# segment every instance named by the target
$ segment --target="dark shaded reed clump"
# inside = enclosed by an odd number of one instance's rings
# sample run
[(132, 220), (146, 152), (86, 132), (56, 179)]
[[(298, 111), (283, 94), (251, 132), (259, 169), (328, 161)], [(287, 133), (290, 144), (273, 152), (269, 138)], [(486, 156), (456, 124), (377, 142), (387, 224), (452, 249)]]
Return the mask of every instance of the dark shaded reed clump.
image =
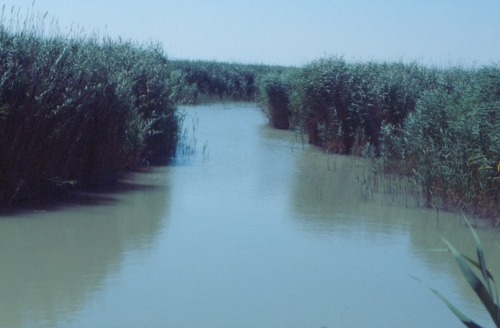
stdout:
[(384, 160), (384, 169), (408, 176), (424, 198), (426, 205), (460, 209), (486, 216), (496, 217), (500, 215), (499, 199), (500, 189), (500, 69), (496, 66), (473, 69), (454, 68), (444, 69), (431, 68), (412, 63), (349, 63), (342, 59), (333, 57), (315, 61), (295, 72), (269, 76), (263, 79), (262, 90), (263, 107), (272, 125), (284, 127), (288, 115), (288, 125), (307, 133), (310, 143), (321, 147), (330, 152), (346, 154), (362, 154), (376, 156)]
[[(287, 90), (288, 94), (292, 125), (301, 129), (308, 134), (310, 143), (336, 153), (350, 154), (359, 151), (368, 145), (379, 152), (383, 124), (401, 125), (409, 112), (414, 110), (417, 99), (423, 90), (433, 84), (435, 78), (431, 72), (412, 64), (406, 65), (400, 63), (388, 64), (366, 63), (350, 63), (338, 58), (329, 58), (316, 61), (291, 74), (284, 74), (289, 80)], [(266, 90), (273, 90), (284, 85), (284, 82), (277, 79), (268, 79)], [(267, 102), (270, 118), (277, 109), (270, 100), (274, 98), (268, 95)]]
[(158, 46), (140, 46), (127, 42), (94, 37), (65, 38), (56, 36), (46, 37), (30, 28), (13, 31), (0, 22), (0, 203), (8, 204), (14, 201), (49, 194), (75, 186), (82, 187), (106, 184), (116, 180), (119, 174), (129, 168), (145, 162), (165, 162), (175, 151), (179, 126), (179, 119), (172, 101), (169, 79), (170, 69), (167, 61)]
[(361, 63), (350, 64), (341, 59), (335, 58), (317, 61), (305, 67), (299, 85), (299, 93), (306, 117), (305, 128), (312, 144), (324, 147), (333, 152), (346, 154), (359, 153), (367, 146), (371, 147), (378, 155), (381, 150), (381, 139), (383, 127), (389, 124), (399, 128), (403, 123), (408, 113), (414, 110), (416, 102), (421, 92), (434, 83), (434, 77), (432, 72), (421, 69), (417, 66), (412, 64), (405, 65), (400, 63), (389, 64)]
[(270, 124), (274, 127), (280, 129), (288, 129), (291, 127), (294, 116), (292, 112), (292, 84), (294, 80), (285, 73), (270, 73), (263, 77), (260, 83), (260, 102), (265, 114), (268, 118)]

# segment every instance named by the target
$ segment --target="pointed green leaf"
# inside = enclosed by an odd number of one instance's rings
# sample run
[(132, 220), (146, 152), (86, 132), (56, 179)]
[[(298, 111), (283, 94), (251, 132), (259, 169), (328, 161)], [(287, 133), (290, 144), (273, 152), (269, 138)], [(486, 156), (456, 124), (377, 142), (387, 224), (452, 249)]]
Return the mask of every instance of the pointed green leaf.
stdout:
[[(464, 218), (467, 224), (472, 233), (475, 242), (477, 255), (479, 262), (479, 268), (483, 276), (483, 279), (496, 307), (496, 318), (497, 326), (500, 319), (500, 306), (498, 298), (498, 292), (496, 284), (491, 274), (487, 268), (483, 248), (480, 240), (478, 236), (467, 218)], [(490, 279), (494, 285), (494, 290), (492, 290), (490, 283)]]
[[(464, 254), (461, 254), (464, 259), (466, 260), (475, 267), (479, 270), (481, 270), (480, 263), (477, 261)], [(488, 268), (486, 272), (487, 273), (487, 277), (494, 283), (495, 283), (494, 278)]]
[(432, 291), (435, 295), (443, 301), (447, 306), (464, 325), (471, 328), (480, 328), (481, 326), (474, 322), (474, 321), (464, 314), (450, 302), (440, 293), (434, 289), (429, 287), (417, 278), (413, 276), (410, 276), (414, 279), (422, 284), (427, 288)]
[(487, 273), (487, 268), (482, 245), (478, 236), (468, 220), (467, 219), (465, 220), (468, 226), (472, 233), (475, 243), (477, 256), (479, 261), (481, 273), (482, 273), (484, 282), (488, 291), (490, 295), (493, 295), (489, 280)]
[(457, 317), (466, 327), (473, 328), (480, 328), (482, 327), (464, 314), (450, 302), (440, 293), (434, 289), (430, 288), (432, 292), (440, 298)]
[(467, 281), (481, 301), (485, 307), (495, 323), (500, 327), (500, 321), (498, 317), (498, 309), (487, 289), (483, 283), (472, 270), (462, 255), (446, 240), (444, 241), (447, 245), (452, 253), (462, 272)]

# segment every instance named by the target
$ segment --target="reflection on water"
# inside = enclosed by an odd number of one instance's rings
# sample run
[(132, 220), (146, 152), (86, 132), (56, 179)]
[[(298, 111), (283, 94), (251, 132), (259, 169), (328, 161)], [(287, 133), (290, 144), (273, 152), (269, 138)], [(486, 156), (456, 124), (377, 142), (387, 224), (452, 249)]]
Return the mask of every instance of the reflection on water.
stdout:
[[(293, 218), (300, 230), (310, 234), (352, 240), (359, 247), (369, 247), (374, 249), (377, 244), (384, 244), (382, 252), (387, 252), (390, 247), (409, 246), (409, 252), (398, 256), (413, 257), (423, 262), (419, 264), (430, 271), (431, 277), (425, 283), (439, 289), (440, 284), (444, 289), (458, 287), (459, 297), (454, 299), (455, 304), (469, 313), (475, 313), (474, 319), (481, 320), (488, 326), (489, 318), (459, 270), (457, 264), (445, 250), (442, 238), (446, 238), (457, 248), (471, 257), (475, 259), (475, 245), (471, 234), (464, 222), (465, 216), (416, 207), (417, 200), (408, 200), (398, 195), (376, 193), (368, 200), (362, 201), (363, 187), (360, 182), (370, 169), (370, 164), (366, 159), (344, 156), (328, 155), (311, 147), (300, 152), (296, 159), (298, 164), (292, 189), (294, 194), (290, 202), (293, 209)], [(489, 268), (500, 278), (500, 262), (496, 261), (494, 256), (500, 245), (497, 231), (479, 230), (482, 241), (489, 253)], [(405, 261), (409, 259), (381, 257), (376, 254), (370, 254), (384, 262), (384, 275), (390, 276), (392, 271), (397, 270), (390, 261)], [(415, 269), (408, 269), (407, 274), (417, 276)], [(417, 286), (410, 287), (406, 302), (411, 296), (412, 290)], [(410, 305), (403, 303), (405, 308)]]
[(0, 295), (1, 300), (0, 315), (0, 327), (54, 326), (69, 315), (76, 313), (101, 289), (109, 276), (120, 270), (123, 259), (131, 253), (141, 253), (144, 257), (153, 245), (156, 237), (165, 224), (164, 217), (169, 200), (168, 189), (168, 170), (162, 169), (150, 174), (133, 174), (112, 191), (104, 193), (83, 195), (69, 199), (65, 204), (57, 204), (58, 210), (49, 205), (49, 210), (41, 209), (0, 217)]
[[(444, 327), (460, 325), (446, 306), (412, 276), (439, 290), (469, 315), (488, 325), (487, 316), (472, 294), (449, 254), (442, 252), (442, 235), (462, 250), (473, 251), (472, 237), (458, 216), (435, 212), (387, 200), (387, 195), (379, 192), (363, 202), (360, 180), (369, 168), (363, 159), (328, 155), (306, 144), (293, 132), (273, 130), (265, 125), (265, 121), (255, 105), (225, 105), (185, 107), (188, 122), (196, 123), (196, 135), (189, 138), (197, 149), (194, 156), (177, 161), (175, 166), (133, 175), (115, 192), (89, 196), (87, 206), (75, 201), (65, 206), (54, 206), (48, 210), (4, 216), (0, 221), (1, 302), (0, 326), (17, 327), (43, 326), (82, 327)], [(479, 230), (493, 271), (500, 274), (500, 263), (493, 258), (500, 248), (497, 231)]]

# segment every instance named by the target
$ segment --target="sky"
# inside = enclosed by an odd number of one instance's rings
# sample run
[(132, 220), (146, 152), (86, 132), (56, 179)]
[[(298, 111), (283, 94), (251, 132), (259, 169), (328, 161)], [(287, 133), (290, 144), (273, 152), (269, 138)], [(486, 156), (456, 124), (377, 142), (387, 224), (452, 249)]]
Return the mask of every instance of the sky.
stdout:
[(321, 57), (340, 56), (353, 61), (412, 61), (439, 66), (500, 64), (500, 0), (225, 0), (36, 0), (32, 7), (33, 0), (0, 0), (0, 4), (5, 5), (9, 13), (12, 6), (22, 8), (21, 13), (31, 10), (42, 13), (48, 12), (49, 19), (55, 18), (63, 30), (75, 26), (82, 27), (88, 33), (96, 32), (113, 37), (120, 37), (140, 42), (158, 42), (162, 44), (168, 57), (174, 59), (210, 60), (258, 64), (272, 64), (301, 66)]

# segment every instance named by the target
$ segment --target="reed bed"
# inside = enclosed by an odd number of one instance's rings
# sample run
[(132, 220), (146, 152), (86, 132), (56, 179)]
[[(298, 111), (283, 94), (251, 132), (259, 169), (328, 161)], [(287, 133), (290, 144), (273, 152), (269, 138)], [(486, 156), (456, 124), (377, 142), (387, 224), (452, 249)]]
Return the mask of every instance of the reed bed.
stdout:
[(4, 8), (0, 25), (0, 203), (7, 204), (24, 199), (49, 195), (68, 189), (107, 184), (116, 180), (124, 170), (146, 163), (161, 163), (167, 161), (176, 149), (180, 119), (175, 107), (170, 79), (171, 69), (159, 45), (138, 45), (131, 42), (90, 35), (60, 36), (60, 33), (44, 33), (45, 16), (31, 14), (21, 17), (13, 10), (7, 19)]
[(46, 23), (47, 16), (13, 9), (8, 13), (4, 6), (0, 19), (0, 203), (7, 204), (20, 199), (49, 194), (70, 188), (106, 184), (115, 180), (125, 170), (145, 164), (166, 163), (175, 152), (182, 118), (176, 110), (176, 103), (196, 103), (210, 101), (258, 101), (274, 127), (285, 129), (296, 129), (307, 133), (309, 142), (333, 153), (364, 155), (379, 159), (381, 172), (401, 174), (415, 190), (410, 193), (421, 195), (427, 206), (459, 210), (500, 219), (500, 67), (493, 65), (475, 69), (455, 68), (441, 69), (425, 67), (415, 63), (351, 63), (337, 57), (320, 59), (300, 68), (178, 60), (169, 62), (158, 44), (140, 45), (133, 42), (89, 35), (79, 30), (62, 33), (55, 22)]
[[(352, 154), (376, 157), (383, 162), (381, 171), (397, 173), (410, 179), (410, 185), (415, 185), (426, 206), (462, 210), (482, 216), (500, 219), (500, 68), (494, 65), (478, 68), (454, 68), (442, 69), (426, 67), (415, 63), (349, 63), (341, 58), (333, 57), (315, 61), (295, 72), (268, 76), (261, 87), (262, 106), (273, 125), (298, 129), (308, 134), (309, 142), (333, 153)], [(277, 118), (289, 121), (276, 124)]]

